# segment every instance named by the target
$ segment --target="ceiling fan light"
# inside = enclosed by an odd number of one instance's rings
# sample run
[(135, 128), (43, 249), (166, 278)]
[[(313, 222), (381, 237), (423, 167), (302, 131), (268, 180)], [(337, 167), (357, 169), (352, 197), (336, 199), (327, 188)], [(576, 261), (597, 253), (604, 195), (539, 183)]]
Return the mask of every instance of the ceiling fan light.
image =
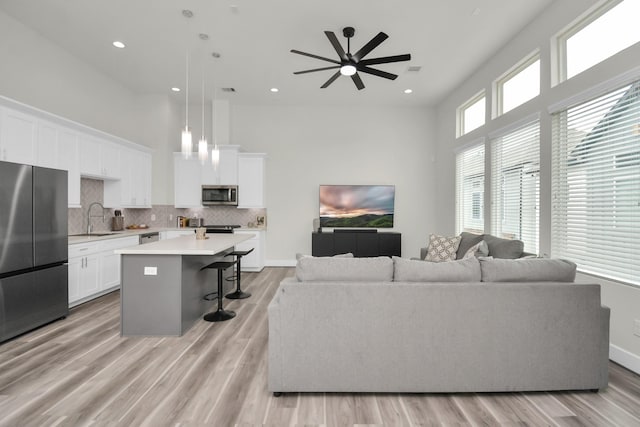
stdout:
[(350, 76), (354, 75), (357, 71), (356, 67), (352, 65), (343, 65), (340, 69), (340, 73), (345, 76)]

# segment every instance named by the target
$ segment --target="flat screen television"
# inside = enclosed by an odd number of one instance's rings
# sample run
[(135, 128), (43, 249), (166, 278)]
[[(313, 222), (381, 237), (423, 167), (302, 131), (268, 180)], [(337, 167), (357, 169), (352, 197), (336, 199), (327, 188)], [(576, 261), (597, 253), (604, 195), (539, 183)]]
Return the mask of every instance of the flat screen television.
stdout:
[(392, 228), (394, 223), (395, 186), (391, 185), (320, 185), (319, 192), (319, 215), (321, 227), (338, 228), (344, 227), (349, 228)]

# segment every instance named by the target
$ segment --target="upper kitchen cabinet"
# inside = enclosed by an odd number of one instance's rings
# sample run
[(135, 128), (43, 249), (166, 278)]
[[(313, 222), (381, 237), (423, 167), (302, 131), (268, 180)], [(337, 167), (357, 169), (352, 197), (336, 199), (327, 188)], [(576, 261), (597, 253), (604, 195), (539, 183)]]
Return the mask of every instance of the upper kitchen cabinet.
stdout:
[(35, 165), (36, 158), (35, 153), (37, 130), (37, 119), (32, 116), (16, 110), (0, 107), (0, 160), (24, 164)]
[(80, 207), (80, 179), (77, 134), (72, 130), (51, 122), (40, 120), (38, 126), (36, 149), (36, 163), (38, 166), (61, 169), (68, 171), (68, 203), (69, 207)]
[(174, 153), (174, 204), (176, 208), (191, 208), (202, 207), (201, 200), (202, 172), (202, 165), (197, 156), (193, 155), (189, 158), (184, 158), (181, 153)]
[(238, 158), (238, 208), (266, 208), (265, 187), (265, 168), (266, 154), (262, 153), (239, 153)]
[(100, 179), (120, 179), (119, 151), (117, 146), (105, 140), (94, 137), (90, 135), (81, 134), (79, 139), (80, 161), (80, 172), (82, 176)]
[(219, 155), (219, 160), (217, 165), (213, 164), (210, 157), (202, 166), (202, 185), (238, 185), (238, 155), (240, 146), (236, 145), (218, 145)]
[(120, 180), (104, 180), (104, 206), (111, 208), (151, 208), (151, 189), (152, 157), (150, 153), (139, 150), (122, 147), (119, 154), (120, 162), (120, 168), (119, 172)]

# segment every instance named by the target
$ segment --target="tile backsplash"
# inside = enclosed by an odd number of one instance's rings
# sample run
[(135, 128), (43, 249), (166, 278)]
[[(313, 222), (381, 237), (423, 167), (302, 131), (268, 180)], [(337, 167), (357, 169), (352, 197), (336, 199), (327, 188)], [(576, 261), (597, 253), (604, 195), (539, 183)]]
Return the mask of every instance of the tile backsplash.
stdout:
[[(170, 205), (154, 205), (149, 209), (122, 209), (125, 226), (136, 224), (145, 224), (151, 227), (176, 227), (176, 216), (204, 218), (204, 224), (236, 224), (246, 227), (251, 223), (256, 223), (257, 217), (262, 216), (266, 218), (266, 209), (240, 209), (230, 206), (226, 206), (190, 209), (178, 209)], [(81, 208), (68, 208), (68, 224), (69, 234), (79, 234), (87, 231), (87, 209), (92, 202), (103, 202), (103, 181), (93, 179), (81, 178)], [(114, 209), (104, 209), (104, 220), (100, 217), (101, 213), (99, 207), (94, 206), (91, 212), (91, 223), (95, 232), (110, 231)]]

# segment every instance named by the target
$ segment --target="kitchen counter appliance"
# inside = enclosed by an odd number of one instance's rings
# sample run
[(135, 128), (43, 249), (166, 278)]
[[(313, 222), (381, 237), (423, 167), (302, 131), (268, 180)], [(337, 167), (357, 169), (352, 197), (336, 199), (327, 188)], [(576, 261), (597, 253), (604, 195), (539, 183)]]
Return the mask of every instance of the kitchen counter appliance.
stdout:
[(206, 229), (206, 233), (222, 233), (229, 234), (234, 233), (235, 228), (240, 228), (240, 225), (203, 225)]
[(202, 185), (202, 199), (201, 201), (203, 206), (212, 206), (221, 205), (238, 206), (238, 186), (234, 185)]
[(44, 324), (68, 315), (68, 230), (67, 211), (68, 201), (67, 172), (65, 171), (0, 161), (0, 343)]

